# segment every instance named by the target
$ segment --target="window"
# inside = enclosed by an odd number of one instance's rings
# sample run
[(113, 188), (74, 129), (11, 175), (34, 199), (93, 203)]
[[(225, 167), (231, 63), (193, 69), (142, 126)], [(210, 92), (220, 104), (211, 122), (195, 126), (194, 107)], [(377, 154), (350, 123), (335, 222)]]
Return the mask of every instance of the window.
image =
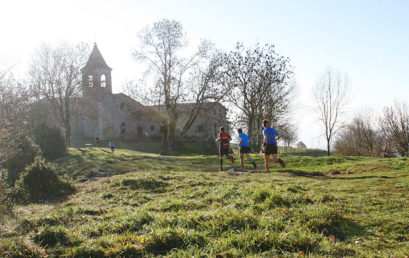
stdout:
[(106, 78), (105, 74), (102, 74), (100, 80), (101, 78), (101, 87), (106, 87)]
[(154, 131), (154, 127), (155, 126), (151, 125), (150, 130), (153, 131)]
[(89, 87), (93, 87), (93, 75), (89, 75), (88, 77)]
[(204, 126), (202, 125), (198, 125), (197, 128), (197, 132), (204, 132), (205, 130), (204, 131)]
[(142, 127), (137, 127), (137, 135), (138, 137), (142, 137), (143, 135), (143, 131)]

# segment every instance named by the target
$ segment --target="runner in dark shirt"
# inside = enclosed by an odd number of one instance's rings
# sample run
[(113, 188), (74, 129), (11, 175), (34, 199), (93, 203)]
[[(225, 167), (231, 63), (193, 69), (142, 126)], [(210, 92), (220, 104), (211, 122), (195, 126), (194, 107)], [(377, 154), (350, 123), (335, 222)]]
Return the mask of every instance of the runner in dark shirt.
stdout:
[(229, 134), (225, 132), (225, 131), (224, 127), (220, 127), (220, 134), (216, 141), (219, 142), (219, 151), (220, 171), (223, 170), (223, 156), (226, 156), (226, 158), (230, 159), (233, 164), (234, 162), (234, 158), (233, 156), (229, 154), (229, 144), (231, 140), (231, 138)]

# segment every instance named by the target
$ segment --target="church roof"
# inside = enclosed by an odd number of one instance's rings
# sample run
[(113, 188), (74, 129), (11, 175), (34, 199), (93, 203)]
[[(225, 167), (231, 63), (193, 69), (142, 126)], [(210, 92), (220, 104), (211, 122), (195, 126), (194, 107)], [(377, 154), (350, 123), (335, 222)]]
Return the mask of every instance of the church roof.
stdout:
[(105, 68), (111, 70), (112, 70), (106, 63), (103, 57), (96, 44), (95, 42), (91, 53), (89, 58), (86, 64), (81, 70), (93, 68), (91, 69), (100, 68)]

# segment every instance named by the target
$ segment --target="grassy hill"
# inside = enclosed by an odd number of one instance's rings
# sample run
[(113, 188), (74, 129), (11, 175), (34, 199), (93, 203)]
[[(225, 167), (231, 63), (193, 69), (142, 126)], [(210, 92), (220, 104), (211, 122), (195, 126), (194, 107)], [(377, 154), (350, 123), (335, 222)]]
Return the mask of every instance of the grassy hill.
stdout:
[[(286, 169), (274, 165), (270, 174), (248, 168), (245, 172), (238, 171), (238, 162), (233, 165), (225, 161), (226, 172), (217, 172), (218, 161), (216, 156), (160, 156), (151, 153), (119, 149), (112, 155), (108, 148), (71, 148), (67, 156), (54, 162), (59, 174), (72, 181), (78, 191), (66, 199), (56, 203), (33, 204), (15, 207), (14, 216), (3, 221), (0, 233), (0, 256), (38, 255), (93, 256), (173, 256), (200, 257), (221, 255), (225, 257), (254, 255), (313, 256), (391, 256), (402, 257), (409, 254), (409, 159), (378, 159), (358, 157), (317, 157), (297, 155), (281, 155), (287, 163)], [(256, 154), (256, 162), (261, 166), (263, 156)]]

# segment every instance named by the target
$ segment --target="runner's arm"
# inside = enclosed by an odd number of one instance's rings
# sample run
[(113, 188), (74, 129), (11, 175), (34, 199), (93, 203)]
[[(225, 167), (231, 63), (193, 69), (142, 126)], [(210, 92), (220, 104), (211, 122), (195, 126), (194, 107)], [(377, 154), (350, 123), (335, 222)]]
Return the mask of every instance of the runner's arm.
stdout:
[(264, 135), (263, 146), (262, 148), (263, 150), (264, 153), (266, 149), (267, 135)]

